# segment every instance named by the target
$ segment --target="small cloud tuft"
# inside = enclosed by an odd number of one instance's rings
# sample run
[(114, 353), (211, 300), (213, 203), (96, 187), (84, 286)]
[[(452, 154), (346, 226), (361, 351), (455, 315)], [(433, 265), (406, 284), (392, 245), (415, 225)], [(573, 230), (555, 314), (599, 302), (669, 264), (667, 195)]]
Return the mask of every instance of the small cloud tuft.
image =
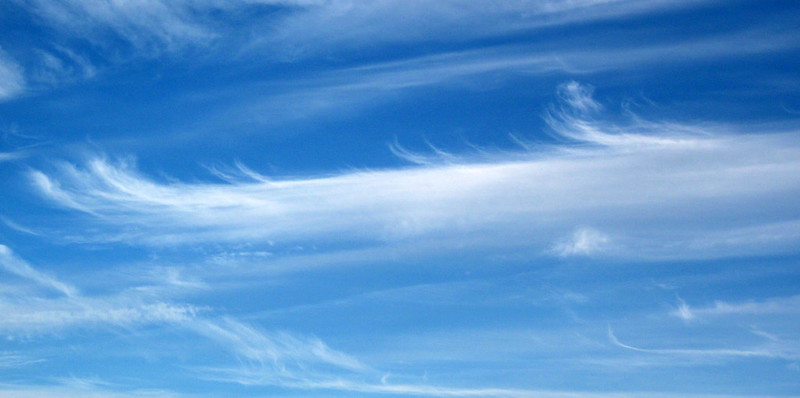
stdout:
[(562, 257), (581, 255), (591, 255), (605, 251), (610, 240), (608, 236), (594, 229), (586, 227), (583, 227), (578, 229), (568, 238), (557, 244), (553, 248), (553, 252)]
[(688, 321), (694, 318), (694, 315), (691, 309), (686, 302), (679, 297), (677, 297), (678, 302), (678, 306), (676, 310), (672, 314), (684, 320), (684, 321)]
[(558, 255), (563, 257), (572, 256), (588, 256), (602, 252), (606, 250), (610, 239), (607, 235), (593, 228), (582, 227), (577, 229), (569, 238), (563, 240), (554, 246), (552, 250)]

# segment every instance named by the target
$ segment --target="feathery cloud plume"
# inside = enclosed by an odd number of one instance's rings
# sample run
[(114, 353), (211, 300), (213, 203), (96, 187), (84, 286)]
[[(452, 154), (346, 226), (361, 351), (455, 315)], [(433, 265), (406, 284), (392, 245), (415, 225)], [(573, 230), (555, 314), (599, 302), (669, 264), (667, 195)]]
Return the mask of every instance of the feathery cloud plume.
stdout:
[[(487, 232), (485, 244), (508, 234), (530, 237), (526, 243), (546, 252), (557, 236), (580, 225), (593, 225), (615, 236), (615, 251), (634, 250), (639, 254), (692, 255), (692, 251), (714, 252), (701, 244), (710, 241), (718, 254), (730, 247), (717, 237), (742, 228), (762, 228), (761, 218), (752, 210), (765, 201), (787, 205), (774, 207), (777, 232), (764, 236), (767, 242), (736, 243), (736, 249), (757, 252), (762, 248), (786, 250), (800, 239), (798, 224), (800, 212), (789, 198), (800, 193), (800, 143), (794, 134), (724, 134), (721, 127), (649, 122), (637, 118), (627, 124), (608, 123), (598, 116), (584, 116), (584, 111), (598, 109), (589, 89), (572, 82), (562, 87), (562, 108), (547, 115), (552, 128), (570, 141), (529, 153), (498, 155), (493, 159), (474, 162), (464, 159), (403, 169), (352, 172), (314, 178), (273, 179), (248, 171), (223, 183), (162, 183), (139, 173), (132, 160), (110, 160), (104, 157), (91, 158), (83, 165), (60, 163), (55, 172), (31, 171), (30, 178), (41, 194), (61, 206), (84, 212), (108, 228), (101, 236), (82, 236), (75, 239), (124, 241), (137, 244), (168, 245), (195, 242), (300, 242), (310, 239), (374, 242), (440, 237), (454, 237)], [(596, 252), (609, 242), (606, 234), (579, 228), (570, 243), (555, 252), (570, 254)], [(729, 203), (735, 211), (720, 210), (719, 203)], [(624, 228), (627, 235), (617, 237), (616, 231)], [(699, 213), (708, 224), (697, 223)]]

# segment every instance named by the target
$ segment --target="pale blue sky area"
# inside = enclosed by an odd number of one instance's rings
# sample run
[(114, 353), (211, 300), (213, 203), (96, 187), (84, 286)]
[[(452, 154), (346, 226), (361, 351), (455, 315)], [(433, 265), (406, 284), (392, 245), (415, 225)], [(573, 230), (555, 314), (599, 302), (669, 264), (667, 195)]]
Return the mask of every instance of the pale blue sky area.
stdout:
[(800, 397), (800, 59), (800, 5), (796, 1), (630, 0), (363, 0), (0, 0), (0, 397), (530, 397), (555, 398)]

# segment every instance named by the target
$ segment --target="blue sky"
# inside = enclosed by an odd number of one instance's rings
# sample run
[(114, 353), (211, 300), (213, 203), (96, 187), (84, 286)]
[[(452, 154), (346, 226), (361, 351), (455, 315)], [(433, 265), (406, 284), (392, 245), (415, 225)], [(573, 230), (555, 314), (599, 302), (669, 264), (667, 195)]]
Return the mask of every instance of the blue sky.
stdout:
[(800, 43), (800, 5), (793, 1), (631, 0), (363, 0), (0, 0), (0, 396), (7, 397), (578, 397), (800, 397)]

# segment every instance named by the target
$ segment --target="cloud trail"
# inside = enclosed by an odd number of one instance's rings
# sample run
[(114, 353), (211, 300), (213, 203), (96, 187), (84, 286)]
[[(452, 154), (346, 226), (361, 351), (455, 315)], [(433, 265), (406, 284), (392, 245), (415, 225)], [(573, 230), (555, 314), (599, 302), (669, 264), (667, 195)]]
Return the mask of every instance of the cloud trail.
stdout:
[(573, 234), (571, 238), (553, 247), (553, 251), (560, 256), (591, 255), (606, 250), (609, 242), (609, 237), (601, 232), (590, 228), (583, 227), (576, 230)]
[(0, 152), (0, 162), (12, 161), (24, 157), (24, 155), (18, 152)]
[[(132, 159), (112, 160), (102, 156), (88, 159), (84, 164), (59, 163), (52, 172), (34, 170), (28, 175), (41, 194), (60, 206), (87, 213), (86, 222), (96, 222), (111, 228), (101, 236), (75, 236), (79, 240), (111, 240), (150, 245), (178, 245), (193, 242), (277, 242), (288, 244), (310, 240), (381, 242), (437, 237), (442, 238), (484, 233), (488, 244), (507, 233), (537, 237), (525, 243), (545, 252), (559, 243), (560, 237), (589, 224), (604, 234), (578, 234), (576, 250), (598, 249), (605, 235), (614, 236), (614, 254), (624, 255), (625, 250), (654, 255), (691, 256), (695, 253), (720, 253), (733, 248), (747, 252), (787, 250), (800, 240), (800, 210), (792, 198), (800, 194), (800, 143), (793, 133), (726, 134), (723, 126), (654, 122), (636, 118), (622, 124), (605, 121), (589, 87), (567, 82), (560, 90), (563, 102), (546, 115), (553, 130), (566, 140), (558, 145), (542, 146), (533, 152), (501, 153), (474, 161), (462, 156), (421, 167), (352, 172), (313, 178), (270, 178), (247, 171), (222, 183), (159, 182), (138, 172)], [(742, 242), (730, 237), (745, 229), (761, 229), (760, 241)], [(769, 225), (754, 210), (763, 202), (776, 203)], [(722, 211), (721, 202), (733, 210)]]
[[(329, 71), (288, 81), (270, 81), (256, 83), (257, 91), (252, 89), (253, 83), (236, 88), (227, 95), (236, 105), (219, 113), (217, 117), (227, 123), (239, 119), (273, 125), (282, 121), (307, 118), (315, 115), (347, 111), (375, 104), (380, 101), (390, 101), (405, 93), (413, 95), (414, 91), (447, 86), (468, 87), (477, 80), (500, 76), (509, 81), (526, 75), (548, 76), (558, 72), (576, 75), (608, 71), (631, 70), (647, 66), (658, 67), (696, 62), (709, 62), (758, 54), (772, 54), (790, 51), (800, 47), (800, 39), (778, 31), (744, 31), (682, 39), (677, 42), (658, 42), (639, 45), (619, 46), (617, 42), (610, 46), (587, 49), (582, 46), (583, 42), (573, 43), (569, 42), (551, 50), (525, 45), (505, 45), (432, 54)], [(242, 92), (249, 93), (245, 101), (241, 101)]]
[[(317, 377), (333, 380), (346, 374), (375, 373), (370, 368), (351, 356), (330, 348), (318, 338), (301, 336), (286, 332), (267, 332), (229, 317), (214, 316), (211, 309), (187, 304), (174, 304), (159, 298), (164, 294), (142, 286), (127, 289), (112, 295), (81, 295), (77, 289), (41, 274), (23, 260), (18, 258), (5, 246), (0, 245), (0, 264), (8, 270), (65, 293), (65, 297), (50, 298), (20, 294), (0, 294), (0, 311), (3, 315), (0, 325), (0, 332), (12, 336), (30, 336), (60, 332), (69, 329), (95, 329), (113, 325), (120, 331), (137, 330), (144, 325), (162, 325), (173, 332), (199, 336), (219, 344), (223, 351), (239, 359), (247, 371), (258, 371), (260, 383), (270, 379), (270, 384), (282, 386), (292, 385)], [(0, 352), (0, 368), (28, 366), (41, 361)]]
[[(409, 43), (436, 37), (438, 41), (464, 43), (465, 39), (497, 37), (520, 32), (629, 15), (645, 14), (674, 9), (693, 7), (711, 0), (694, 0), (677, 3), (660, 0), (634, 1), (630, 0), (540, 1), (526, 0), (511, 2), (489, 0), (478, 5), (459, 0), (439, 1), (435, 5), (422, 1), (375, 0), (353, 3), (348, 0), (196, 0), (131, 2), (80, 0), (34, 0), (19, 6), (36, 22), (59, 33), (65, 40), (31, 49), (23, 66), (0, 62), (0, 76), (7, 75), (0, 87), (0, 97), (16, 95), (25, 85), (25, 77), (35, 85), (53, 86), (72, 81), (91, 78), (108, 66), (135, 59), (170, 56), (179, 58), (200, 48), (210, 54), (205, 61), (223, 63), (245, 59), (249, 56), (277, 58), (286, 61), (354, 50), (379, 44)], [(646, 51), (637, 49), (610, 56), (606, 54), (547, 54), (465, 63), (467, 69), (523, 69), (544, 71), (561, 70), (593, 70), (611, 67), (608, 60), (649, 60), (665, 58), (653, 53), (636, 57)], [(444, 68), (429, 68), (428, 77), (420, 75), (410, 81), (399, 80), (400, 84), (414, 86), (450, 70), (456, 77), (465, 73), (451, 65)], [(731, 53), (730, 47), (713, 42), (705, 49), (694, 54)], [(671, 60), (695, 46), (674, 45), (663, 53)], [(766, 51), (757, 39), (755, 45), (735, 46), (737, 52)], [(532, 49), (517, 49), (516, 52), (530, 53)]]
[(404, 1), (392, 0), (373, 0), (360, 2), (356, 5), (348, 0), (332, 0), (310, 4), (299, 12), (277, 22), (275, 29), (261, 36), (253, 46), (282, 49), (283, 56), (290, 59), (338, 50), (356, 49), (364, 44), (422, 42), (432, 37), (453, 42), (462, 42), (471, 38), (490, 37), (546, 27), (601, 20), (626, 15), (644, 14), (703, 4), (705, 0), (685, 2), (678, 4), (660, 0), (635, 1), (625, 0), (586, 0), (578, 1), (556, 0), (541, 1), (525, 0), (512, 2), (491, 0), (478, 3), (459, 0), (446, 0), (433, 3), (421, 0)]
[[(800, 313), (800, 295), (795, 296), (771, 298), (759, 301), (734, 302), (734, 303), (723, 301), (715, 301), (712, 306), (700, 307), (693, 307), (691, 310), (691, 317), (716, 317), (727, 316), (750, 315), (764, 316), (796, 314)], [(672, 314), (683, 318), (682, 311)], [(682, 306), (686, 306), (688, 312), (688, 306), (681, 300)]]
[(676, 348), (660, 349), (642, 348), (633, 346), (620, 342), (609, 326), (608, 331), (608, 336), (612, 343), (619, 347), (638, 352), (665, 355), (673, 355), (699, 357), (724, 357), (767, 358), (774, 358), (790, 360), (795, 360), (800, 358), (800, 351), (795, 347), (769, 347), (745, 349), (712, 348), (710, 349), (688, 349)]
[(13, 335), (47, 334), (69, 329), (90, 329), (107, 325), (124, 328), (148, 324), (178, 324), (186, 322), (195, 317), (202, 309), (189, 305), (172, 304), (128, 293), (123, 293), (119, 295), (98, 297), (73, 296), (61, 298), (50, 298), (23, 296), (5, 296), (0, 308), (4, 314), (4, 318), (0, 325), (0, 331)]
[(69, 297), (77, 295), (78, 291), (76, 288), (38, 271), (25, 261), (16, 256), (11, 249), (4, 245), (0, 244), (0, 266), (8, 272), (33, 281), (39, 284), (60, 292)]
[(196, 332), (224, 344), (236, 354), (259, 365), (258, 369), (264, 369), (263, 377), (278, 377), (277, 384), (283, 378), (290, 379), (300, 377), (303, 373), (312, 371), (308, 367), (321, 364), (334, 366), (334, 368), (360, 372), (369, 368), (357, 360), (343, 353), (330, 349), (327, 345), (317, 338), (302, 338), (286, 332), (266, 333), (250, 326), (230, 318), (224, 318), (220, 320), (201, 320), (190, 326)]
[[(374, 0), (353, 3), (347, 0), (237, 0), (233, 1), (197, 0), (131, 2), (74, 0), (34, 0), (30, 7), (39, 17), (64, 33), (86, 38), (95, 43), (107, 40), (103, 35), (113, 34), (144, 50), (155, 47), (173, 49), (188, 45), (206, 46), (227, 35), (236, 35), (237, 24), (252, 28), (270, 21), (268, 29), (257, 29), (255, 37), (249, 38), (256, 46), (270, 44), (272, 49), (282, 51), (284, 58), (317, 52), (335, 45), (340, 48), (355, 44), (417, 40), (434, 35), (457, 41), (464, 40), (464, 34), (474, 37), (501, 35), (525, 29), (685, 7), (703, 3), (708, 0), (693, 0), (681, 4), (660, 0), (637, 1), (627, 0), (540, 1), (526, 0), (513, 2), (491, 1), (476, 4), (459, 0), (445, 0), (434, 3), (420, 1)], [(280, 10), (284, 13), (263, 13), (259, 19), (240, 18), (241, 11)], [(215, 22), (210, 15), (217, 15)]]

